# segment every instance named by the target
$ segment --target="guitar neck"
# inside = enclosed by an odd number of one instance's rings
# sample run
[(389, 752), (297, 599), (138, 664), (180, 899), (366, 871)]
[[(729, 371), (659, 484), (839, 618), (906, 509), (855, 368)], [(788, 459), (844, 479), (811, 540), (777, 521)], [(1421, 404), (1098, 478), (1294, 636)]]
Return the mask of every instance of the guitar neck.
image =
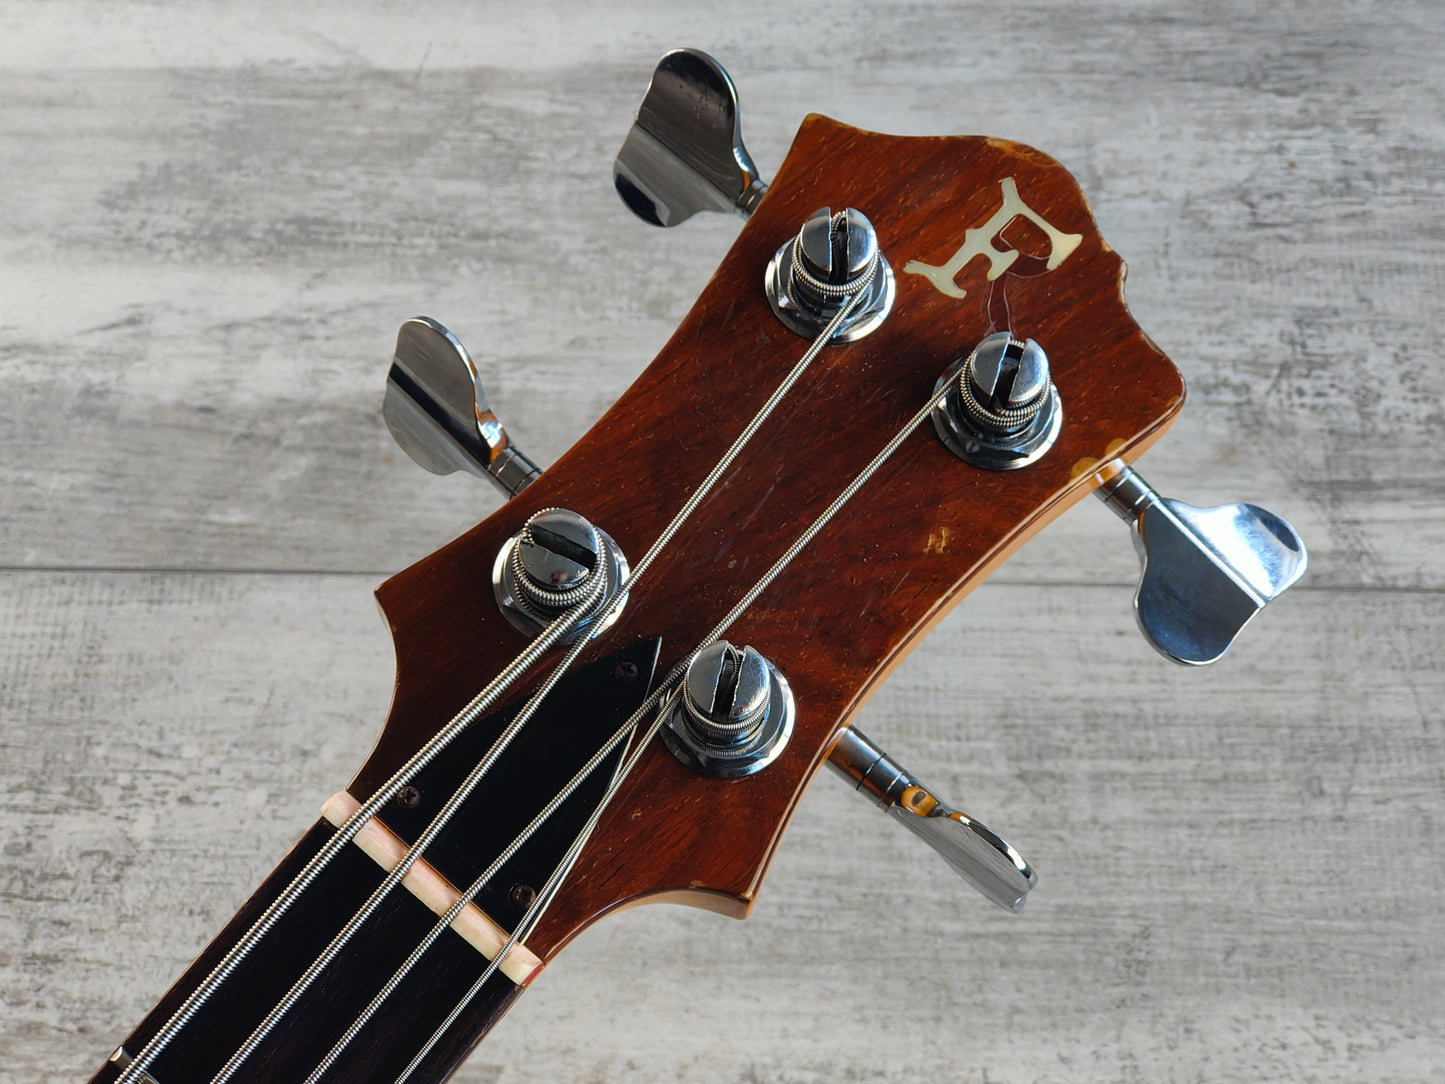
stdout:
[[(124, 1043), (125, 1061), (139, 1054), (283, 893), (294, 897), (259, 941), (146, 1068), (159, 1084), (212, 1080), (278, 1005), (288, 1007), (245, 1060), (235, 1080), (307, 1079), (409, 959), (405, 975), (330, 1065), (325, 1079), (397, 1079), (440, 1030), (439, 1037), (407, 1080), (430, 1082), (445, 1080), (519, 995), (541, 962), (519, 946), (473, 995), (471, 991), (572, 843), (611, 774), (604, 770), (581, 785), (488, 877), (487, 863), (528, 827), (532, 791), (556, 792), (645, 698), (652, 681), (660, 643), (650, 639), (576, 671), (561, 682), (534, 727), (516, 739), (498, 763), (496, 775), (463, 806), (401, 883), (353, 930), (352, 917), (366, 909), (386, 871), (394, 868), (516, 713), (516, 703), (472, 724), (435, 760), (326, 864), (299, 895), (286, 891), (361, 803), (345, 791), (326, 803), (325, 818), (310, 830)], [(438, 917), (480, 881), (485, 882), (449, 930), (440, 926)], [(297, 982), (324, 953), (334, 957), (310, 985)], [(112, 1082), (125, 1066), (110, 1064), (94, 1080)], [(435, 933), (436, 940), (412, 961), (412, 953)]]
[[(329, 865), (313, 889), (302, 895), (204, 1008), (198, 1026), (181, 1030), (151, 1074), (158, 1084), (210, 1080), (376, 886), (379, 868), (359, 847), (349, 846)], [(343, 955), (246, 1064), (238, 1080), (300, 1080), (321, 1062), (337, 1038), (437, 920), (431, 910), (407, 892), (394, 892), (359, 934), (360, 948)], [(488, 960), (456, 938), (454, 950), (428, 953), (414, 978), (427, 997), (394, 997), (348, 1048), (329, 1075), (331, 1079), (396, 1079), (484, 970)], [(323, 819), (307, 832), (234, 917), (122, 1044), (122, 1050), (133, 1056), (164, 1026), (176, 1009), (337, 830)], [(499, 972), (491, 977), (409, 1078), (419, 1084), (434, 1084), (447, 1078), (524, 990)], [(92, 1084), (110, 1084), (122, 1073), (121, 1058), (112, 1058), (92, 1079)]]

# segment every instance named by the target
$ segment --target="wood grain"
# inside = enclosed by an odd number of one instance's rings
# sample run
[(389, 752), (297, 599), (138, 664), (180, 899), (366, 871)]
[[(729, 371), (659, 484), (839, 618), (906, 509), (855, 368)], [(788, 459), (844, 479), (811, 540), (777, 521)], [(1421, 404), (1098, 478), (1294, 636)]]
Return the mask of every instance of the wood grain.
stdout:
[[(315, 807), (363, 761), (390, 696), (391, 652), (368, 595), (378, 582), (482, 519), (496, 498), (463, 479), (425, 477), (392, 449), (375, 409), (397, 323), (425, 311), (452, 325), (483, 362), (494, 404), (532, 456), (550, 464), (618, 397), (677, 327), (739, 228), (719, 218), (665, 233), (633, 223), (611, 193), (607, 169), (652, 63), (663, 48), (694, 42), (725, 60), (742, 89), (746, 138), (769, 174), (807, 111), (902, 135), (983, 131), (1043, 148), (1080, 178), (1105, 238), (1131, 262), (1130, 309), (1186, 373), (1189, 406), (1140, 469), (1161, 490), (1202, 503), (1247, 497), (1288, 515), (1311, 544), (1311, 574), (1212, 671), (1174, 671), (1137, 640), (1126, 607), (1135, 560), (1112, 517), (1089, 502), (1067, 512), (936, 630), (865, 709), (862, 726), (946, 796), (1007, 834), (1040, 869), (1041, 884), (1021, 919), (993, 913), (857, 801), (826, 782), (807, 794), (748, 922), (655, 907), (611, 918), (565, 951), (464, 1070), (462, 1080), (809, 1080), (1436, 1079), (1445, 1065), (1441, 821), (1442, 494), (1441, 239), (1434, 222), (1445, 144), (1439, 13), (1433, 5), (1007, 5), (832, 6), (822, 35), (817, 12), (748, 4), (720, 13), (530, 5), (526, 16), (438, 7), (176, 8), (74, 3), (0, 12), (0, 565), (0, 823), (5, 836), (0, 883), (0, 1081), (71, 1080), (89, 1073), (314, 818)], [(616, 967), (642, 946), (659, 962), (643, 974)]]

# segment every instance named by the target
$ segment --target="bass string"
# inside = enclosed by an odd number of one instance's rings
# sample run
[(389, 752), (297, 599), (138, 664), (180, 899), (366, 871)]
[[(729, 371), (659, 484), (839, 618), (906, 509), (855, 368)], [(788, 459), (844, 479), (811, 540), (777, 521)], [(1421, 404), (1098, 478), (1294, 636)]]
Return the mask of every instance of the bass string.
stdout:
[[(627, 721), (620, 726), (567, 783), (473, 882), (433, 927), (337, 1041), (325, 1058), (302, 1084), (316, 1084), (418, 963), (426, 952), (496, 874), (596, 769), (608, 759), (617, 748), (632, 735), (641, 719), (656, 707), (674, 680), (672, 673)], [(529, 927), (527, 920), (534, 912), (530, 909), (478, 981), (477, 989), (500, 965), (513, 945), (523, 940)], [(593, 812), (599, 815), (630, 768), (631, 761), (624, 761)], [(538, 894), (544, 897), (559, 879), (555, 870)], [(567, 857), (577, 845), (574, 840), (557, 869), (571, 868)], [(472, 999), (474, 991), (464, 999), (461, 1008)]]
[(580, 638), (569, 650), (443, 806), (422, 833), (361, 906), (254, 1029), (243, 1043), (212, 1079), (212, 1084), (226, 1084), (342, 951), (367, 919), (373, 915), (477, 787), (483, 778), (529, 721), (570, 665), (587, 645), (587, 638)]
[[(405, 1084), (504, 961), (513, 947), (523, 941), (539, 921), (577, 860), (615, 794), (648, 747), (663, 723), (666, 713), (659, 710), (657, 716), (621, 766), (591, 814), (508, 939), (482, 973), (439, 1025), (398, 1077), (396, 1084)], [(665, 693), (681, 676), (685, 668), (684, 664), (675, 668), (649, 699), (618, 731), (614, 738), (629, 738), (649, 711), (656, 710)], [(689, 657), (688, 662), (701, 649), (700, 645)]]
[[(261, 940), (367, 821), (431, 760), (580, 620), (597, 600), (590, 595), (556, 620), (465, 708), (354, 813), (224, 957), (117, 1078), (117, 1084), (134, 1084)], [(624, 597), (672, 538), (861, 300), (878, 267), (876, 261), (859, 279), (859, 285), (679, 511), (628, 578), (616, 598)], [(225, 1084), (325, 967), (320, 957), (269, 1014), (213, 1080), (213, 1084)], [(584, 637), (563, 659), (540, 692), (550, 690), (588, 641)], [(402, 877), (390, 875), (363, 907), (369, 914)], [(360, 923), (355, 916), (340, 936), (340, 942), (322, 952), (328, 961), (337, 955)], [(398, 864), (404, 874), (424, 852), (415, 843)], [(495, 760), (490, 749), (484, 760), (488, 768)], [(513, 722), (524, 724), (532, 712), (526, 712)], [(432, 824), (438, 833), (446, 823)], [(598, 596), (605, 578), (598, 578)]]
[[(211, 1084), (226, 1084), (342, 951), (362, 925), (375, 912), (464, 803), (588, 644), (584, 636), (574, 644), (422, 833), (362, 905), (255, 1028), (212, 1079)], [(616, 595), (613, 605), (636, 583), (752, 437), (815, 358), (862, 294), (861, 289), (836, 315), (732, 444), (656, 541)], [(599, 581), (605, 584), (606, 568), (603, 573)]]
[(382, 787), (357, 809), (237, 941), (143, 1047), (116, 1080), (116, 1084), (136, 1084), (154, 1060), (187, 1025), (316, 879), (382, 806), (389, 802), (415, 774), (423, 769), (490, 706), (585, 615), (579, 608), (561, 614), (456, 716), (406, 762)]
[[(850, 482), (831, 503), (755, 583), (687, 657), (675, 665), (657, 689), (607, 743), (598, 757), (604, 757), (625, 735), (629, 735), (680, 681), (690, 662), (708, 644), (724, 634), (806, 546), (810, 543), (925, 420), (949, 391), (945, 383)], [(501, 965), (515, 944), (520, 944), (541, 919), (582, 850), (610, 802), (662, 725), (667, 713), (660, 710), (640, 742), (636, 744), (556, 868), (501, 949), (404, 1070), (395, 1084), (404, 1084)], [(420, 959), (426, 948), (448, 927), (455, 914), (448, 914), (397, 972), (384, 990), (352, 1025), (344, 1040), (349, 1043)], [(500, 859), (468, 889), (468, 895), (453, 908), (456, 914), (485, 884), (504, 859)], [(551, 806), (513, 842), (512, 848), (520, 847), (555, 807)], [(315, 1084), (345, 1046), (343, 1042), (304, 1084)], [(569, 785), (568, 794), (594, 766), (584, 767)]]

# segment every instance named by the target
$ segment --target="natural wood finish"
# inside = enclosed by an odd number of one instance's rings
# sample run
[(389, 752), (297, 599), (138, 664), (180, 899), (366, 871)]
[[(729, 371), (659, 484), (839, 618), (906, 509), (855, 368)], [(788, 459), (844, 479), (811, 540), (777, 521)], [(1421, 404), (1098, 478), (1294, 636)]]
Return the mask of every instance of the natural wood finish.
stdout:
[[(660, 634), (664, 670), (688, 650), (926, 398), (944, 367), (1008, 318), (1014, 333), (1046, 342), (1066, 418), (1058, 443), (1037, 465), (1013, 472), (986, 472), (962, 464), (927, 430), (917, 433), (728, 634), (771, 658), (788, 675), (801, 709), (795, 737), (768, 771), (732, 782), (699, 777), (656, 748), (622, 788), (564, 890), (528, 942), (545, 960), (594, 919), (619, 905), (656, 895), (746, 914), (789, 816), (834, 736), (921, 635), (1014, 548), (1089, 489), (1076, 462), (1137, 454), (1179, 410), (1184, 392), (1178, 372), (1133, 323), (1122, 300), (1123, 262), (1104, 242), (1073, 179), (1055, 161), (1018, 144), (972, 137), (902, 138), (870, 134), (815, 115), (805, 122), (773, 185), (697, 303), (660, 355), (586, 436), (532, 486), (467, 535), (387, 582), (377, 591), (397, 644), (397, 690), (386, 732), (350, 790), (367, 795), (482, 686), (523, 644), (494, 611), (488, 578), (495, 553), (535, 509), (571, 507), (605, 528), (633, 558), (642, 553), (806, 345), (774, 318), (760, 285), (772, 252), (819, 206), (857, 206), (869, 216), (898, 275), (895, 311), (879, 330), (859, 342), (827, 349), (631, 596), (626, 613), (592, 653)], [(1026, 238), (1014, 267), (992, 283), (980, 258), (959, 274), (967, 297), (955, 300), (901, 267), (913, 258), (940, 263), (998, 209), (1005, 178), (1057, 229), (1084, 237), (1075, 252), (1051, 273)]]
[[(401, 881), (402, 886), (440, 917), (450, 910), (462, 893), (422, 858), (417, 860)], [(508, 941), (508, 933), (470, 902), (451, 923), (452, 929), (488, 960), (493, 960)], [(391, 870), (407, 854), (408, 846), (378, 818), (372, 818), (357, 833), (352, 841), (384, 869)], [(498, 969), (515, 983), (524, 987), (535, 978), (544, 964), (525, 945), (519, 944), (512, 947)], [(322, 817), (335, 827), (340, 827), (362, 804), (343, 790), (329, 799), (321, 808)]]

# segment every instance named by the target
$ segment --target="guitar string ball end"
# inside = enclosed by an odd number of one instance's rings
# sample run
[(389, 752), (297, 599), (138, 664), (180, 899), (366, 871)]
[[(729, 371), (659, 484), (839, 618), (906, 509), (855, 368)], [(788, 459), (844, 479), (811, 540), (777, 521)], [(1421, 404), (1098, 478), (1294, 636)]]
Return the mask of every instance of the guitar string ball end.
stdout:
[(505, 619), (519, 632), (533, 638), (574, 605), (583, 604), (592, 594), (597, 576), (605, 577), (601, 594), (562, 642), (573, 643), (585, 635), (594, 636), (615, 622), (626, 602), (626, 594), (616, 606), (612, 605), (629, 573), (629, 564), (612, 537), (576, 513), (565, 509), (550, 508), (538, 512), (500, 549), (492, 570), (493, 594)]
[(689, 665), (681, 686), (661, 708), (666, 721), (661, 733), (665, 744), (681, 762), (701, 773), (723, 778), (734, 778), (756, 773), (775, 761), (794, 731), (795, 706), (790, 686), (779, 670), (752, 647), (738, 648), (721, 639), (700, 650)]
[(934, 409), (931, 417), (938, 436), (955, 455), (976, 467), (993, 470), (1007, 470), (1028, 466), (1045, 454), (1057, 438), (1063, 421), (1059, 394), (1050, 379), (1048, 360), (1044, 350), (1032, 339), (1020, 341), (1005, 330), (985, 337), (972, 352), (949, 367), (934, 386), (935, 394), (948, 383), (948, 392)]
[(895, 294), (894, 272), (881, 252), (873, 225), (860, 211), (851, 207), (835, 214), (825, 206), (810, 215), (798, 233), (782, 245), (769, 262), (765, 276), (765, 289), (774, 313), (791, 330), (808, 340), (817, 338), (846, 303), (861, 290), (864, 294), (829, 341), (836, 343), (857, 341), (879, 327), (891, 310)]

